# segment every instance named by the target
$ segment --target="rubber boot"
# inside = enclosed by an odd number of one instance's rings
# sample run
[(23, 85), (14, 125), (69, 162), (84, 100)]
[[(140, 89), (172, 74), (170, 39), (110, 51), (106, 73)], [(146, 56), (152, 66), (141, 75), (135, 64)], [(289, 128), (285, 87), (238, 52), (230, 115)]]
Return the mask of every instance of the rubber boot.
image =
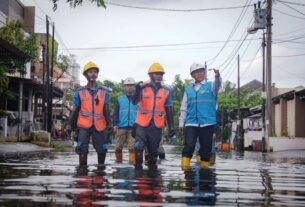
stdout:
[(129, 164), (130, 164), (134, 165), (135, 163), (135, 151), (134, 150), (130, 150), (129, 153)]
[(135, 169), (139, 170), (143, 169), (143, 150), (136, 150), (135, 153)]
[(105, 163), (106, 153), (98, 153), (98, 164), (100, 165), (104, 165)]
[(208, 168), (210, 166), (210, 162), (208, 161), (201, 161), (200, 164), (201, 168)]
[(157, 169), (157, 163), (158, 155), (150, 154), (149, 153), (148, 160), (148, 167), (150, 170), (154, 170)]
[(201, 161), (200, 155), (196, 155), (196, 160), (199, 164)]
[(213, 155), (211, 156), (209, 161), (210, 165), (214, 165), (216, 161), (216, 155)]
[(188, 157), (182, 157), (181, 160), (181, 166), (182, 170), (189, 170), (190, 168), (190, 158)]
[(159, 159), (164, 160), (165, 160), (165, 153), (159, 153), (158, 157), (159, 155)]
[(79, 165), (82, 166), (86, 166), (87, 164), (87, 154), (79, 154)]
[(123, 159), (123, 156), (122, 149), (117, 149), (115, 150), (116, 162), (121, 163)]
[(148, 152), (145, 152), (144, 157), (146, 162), (148, 163)]

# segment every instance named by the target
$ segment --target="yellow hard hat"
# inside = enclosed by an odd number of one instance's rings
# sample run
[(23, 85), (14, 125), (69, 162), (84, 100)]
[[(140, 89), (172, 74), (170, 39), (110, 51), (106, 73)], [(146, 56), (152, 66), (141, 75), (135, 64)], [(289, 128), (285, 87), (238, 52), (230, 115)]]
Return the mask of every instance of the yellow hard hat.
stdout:
[(99, 68), (98, 67), (94, 62), (90, 61), (84, 66), (83, 71), (83, 75), (86, 74), (84, 73), (90, 69), (94, 68), (98, 70), (99, 73)]
[(164, 70), (163, 66), (161, 64), (157, 63), (153, 63), (150, 67), (148, 71), (148, 74), (158, 72), (165, 73)]

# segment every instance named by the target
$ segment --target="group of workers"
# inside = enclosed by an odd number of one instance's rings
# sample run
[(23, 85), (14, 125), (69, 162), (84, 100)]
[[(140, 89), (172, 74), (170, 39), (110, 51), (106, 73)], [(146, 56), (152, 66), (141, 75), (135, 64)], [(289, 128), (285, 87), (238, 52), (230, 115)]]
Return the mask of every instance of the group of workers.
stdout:
[[(76, 136), (77, 143), (75, 150), (79, 157), (79, 162), (80, 166), (86, 166), (90, 137), (92, 137), (92, 143), (97, 153), (99, 165), (104, 165), (108, 146), (107, 134), (114, 133), (116, 138), (115, 154), (117, 162), (123, 162), (123, 148), (126, 143), (129, 150), (129, 163), (134, 165), (136, 169), (142, 169), (144, 152), (149, 167), (157, 167), (157, 162), (158, 156), (164, 159), (165, 155), (162, 143), (162, 130), (165, 126), (165, 117), (166, 117), (168, 137), (173, 137), (176, 133), (174, 127), (174, 114), (170, 87), (163, 83), (163, 76), (165, 72), (163, 66), (158, 63), (153, 63), (148, 70), (149, 80), (144, 82), (141, 81), (136, 83), (133, 78), (126, 78), (124, 82), (124, 95), (118, 97), (113, 114), (110, 114), (109, 99), (109, 92), (107, 87), (97, 85), (98, 74), (100, 69), (95, 63), (90, 61), (83, 67), (83, 74), (86, 78), (88, 82), (86, 86), (80, 88), (75, 92), (73, 102), (74, 104), (70, 120), (71, 127)], [(208, 167), (213, 159), (213, 138), (214, 128), (216, 124), (216, 114), (217, 94), (221, 86), (221, 80), (219, 70), (214, 69), (215, 76), (215, 80), (211, 82), (206, 81), (206, 69), (203, 64), (195, 63), (190, 66), (190, 74), (194, 80), (194, 83), (186, 88), (184, 94), (181, 104), (179, 122), (179, 132), (184, 135), (184, 143), (181, 161), (181, 166), (184, 170), (190, 168), (190, 161), (193, 155), (197, 141), (200, 145), (197, 160), (202, 167)]]

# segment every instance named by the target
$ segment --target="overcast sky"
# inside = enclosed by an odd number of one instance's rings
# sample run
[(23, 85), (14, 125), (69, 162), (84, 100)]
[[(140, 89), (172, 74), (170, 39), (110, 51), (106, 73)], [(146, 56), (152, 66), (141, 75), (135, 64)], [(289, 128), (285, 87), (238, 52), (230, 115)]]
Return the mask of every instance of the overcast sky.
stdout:
[[(56, 38), (60, 45), (60, 53), (76, 55), (78, 63), (82, 66), (89, 60), (96, 62), (100, 67), (100, 78), (106, 78), (111, 80), (118, 81), (130, 76), (137, 80), (148, 80), (147, 71), (152, 62), (160, 62), (164, 67), (166, 72), (165, 77), (166, 83), (170, 84), (176, 74), (180, 74), (182, 78), (189, 78), (189, 67), (194, 61), (203, 63), (208, 61), (208, 68), (219, 68), (224, 80), (236, 81), (237, 74), (236, 57), (230, 62), (225, 60), (231, 60), (230, 55), (239, 42), (233, 41), (228, 43), (213, 62), (208, 60), (216, 56), (236, 24), (238, 17), (245, 12), (231, 40), (241, 40), (247, 29), (253, 21), (253, 7), (224, 10), (214, 10), (194, 12), (180, 12), (136, 9), (107, 5), (107, 9), (99, 8), (88, 0), (84, 0), (83, 6), (76, 8), (71, 8), (61, 0), (57, 10), (53, 11), (51, 1), (47, 0), (20, 0), (26, 5), (36, 6), (36, 32), (45, 32), (45, 22), (40, 19), (47, 13), (55, 23), (57, 31), (65, 45), (64, 47), (56, 34)], [(292, 0), (304, 5), (291, 5), (296, 11), (278, 2), (274, 3), (273, 18), (273, 42), (278, 44), (273, 44), (273, 62), (273, 81), (277, 87), (293, 87), (305, 84), (305, 2), (301, 0)], [(178, 9), (200, 9), (239, 6), (243, 6), (250, 2), (255, 3), (257, 1), (234, 0), (109, 0), (112, 2), (135, 6), (155, 8)], [(253, 79), (261, 80), (261, 73), (262, 64), (260, 44), (263, 31), (259, 31), (255, 34), (249, 35), (238, 52), (241, 58), (241, 85)], [(105, 47), (137, 46), (150, 45), (183, 44), (186, 43), (199, 43), (195, 44), (161, 47), (146, 47), (121, 49), (105, 49)], [(81, 77), (81, 83), (85, 84), (85, 80)], [(74, 50), (80, 48), (88, 48), (84, 50)], [(211, 70), (209, 77), (213, 77)]]

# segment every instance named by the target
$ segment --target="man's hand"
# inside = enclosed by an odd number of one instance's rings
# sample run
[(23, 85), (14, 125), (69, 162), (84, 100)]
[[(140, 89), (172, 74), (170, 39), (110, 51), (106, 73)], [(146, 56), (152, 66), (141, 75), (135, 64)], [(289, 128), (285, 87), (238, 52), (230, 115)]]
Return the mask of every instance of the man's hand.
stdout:
[(113, 128), (113, 132), (115, 135), (118, 131), (118, 126), (114, 126)]
[(149, 85), (151, 81), (149, 80), (148, 80), (144, 82), (143, 81), (139, 82), (139, 84), (142, 88), (148, 85), (148, 83)]
[(220, 75), (219, 69), (213, 69), (216, 77), (219, 77)]
[(170, 138), (174, 137), (176, 133), (174, 129), (170, 129), (168, 135)]
[(109, 127), (108, 125), (106, 129), (108, 134), (111, 135), (114, 133), (114, 127), (111, 125), (109, 125)]
[(184, 127), (179, 127), (179, 132), (182, 136), (184, 133)]

